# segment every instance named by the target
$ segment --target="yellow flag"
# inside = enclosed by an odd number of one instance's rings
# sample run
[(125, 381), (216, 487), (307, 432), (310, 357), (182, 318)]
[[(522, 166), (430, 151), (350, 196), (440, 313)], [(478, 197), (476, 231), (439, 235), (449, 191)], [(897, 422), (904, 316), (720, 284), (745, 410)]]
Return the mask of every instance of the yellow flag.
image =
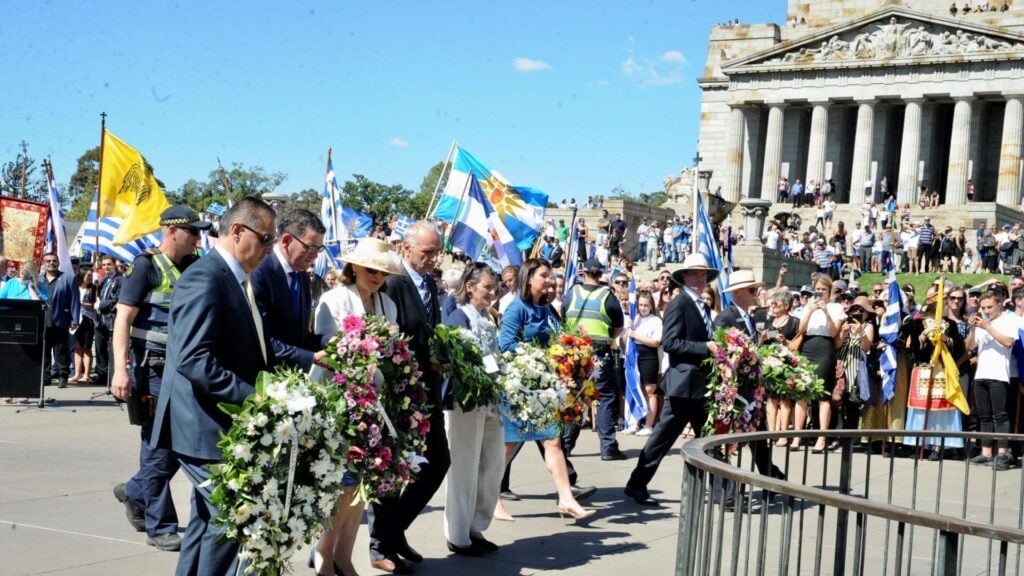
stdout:
[[(956, 363), (943, 340), (944, 335), (943, 331), (938, 329), (930, 335), (934, 348), (931, 363), (934, 369), (941, 362), (945, 378), (945, 399), (958, 408), (963, 414), (970, 414), (969, 404), (959, 385), (959, 372)], [(944, 290), (945, 279), (944, 274), (940, 280), (935, 311), (936, 327), (940, 326), (943, 320)]]
[(160, 216), (170, 205), (154, 176), (151, 167), (139, 152), (131, 147), (108, 131), (104, 131), (103, 152), (101, 160), (100, 204), (98, 208), (98, 217), (114, 217), (123, 219), (113, 238), (114, 244), (124, 244), (158, 230)]

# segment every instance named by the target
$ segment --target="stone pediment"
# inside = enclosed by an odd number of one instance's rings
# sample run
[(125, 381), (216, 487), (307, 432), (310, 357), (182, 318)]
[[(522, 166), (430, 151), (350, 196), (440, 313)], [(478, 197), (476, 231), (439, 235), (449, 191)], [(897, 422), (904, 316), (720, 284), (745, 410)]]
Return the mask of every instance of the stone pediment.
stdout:
[(768, 49), (722, 65), (722, 71), (726, 74), (784, 69), (835, 68), (903, 64), (917, 64), (1011, 57), (1016, 58), (1024, 57), (1024, 37), (988, 27), (914, 12), (903, 8), (887, 8), (866, 17), (807, 36), (783, 43)]

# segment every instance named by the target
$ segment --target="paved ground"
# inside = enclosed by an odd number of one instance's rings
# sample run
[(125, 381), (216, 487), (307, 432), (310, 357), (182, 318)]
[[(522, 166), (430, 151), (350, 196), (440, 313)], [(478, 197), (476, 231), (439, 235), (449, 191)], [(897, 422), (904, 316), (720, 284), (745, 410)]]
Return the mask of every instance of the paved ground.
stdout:
[[(121, 507), (110, 491), (134, 472), (138, 456), (138, 429), (128, 424), (127, 415), (106, 399), (91, 404), (87, 398), (102, 387), (73, 387), (63, 390), (47, 386), (47, 394), (56, 398), (55, 408), (17, 413), (18, 405), (0, 404), (0, 575), (13, 576), (41, 574), (91, 576), (118, 574), (172, 574), (178, 555), (147, 547), (145, 535), (132, 531)], [(503, 549), (483, 560), (450, 556), (442, 536), (443, 489), (413, 526), (408, 539), (427, 558), (417, 574), (457, 574), (521, 575), (557, 572), (561, 574), (606, 574), (634, 572), (639, 565), (649, 574), (670, 574), (674, 568), (682, 462), (676, 449), (652, 483), (651, 491), (668, 502), (662, 509), (645, 509), (623, 500), (621, 490), (644, 439), (626, 435), (619, 442), (632, 459), (620, 462), (601, 462), (596, 435), (585, 430), (573, 459), (583, 482), (601, 489), (589, 503), (600, 512), (583, 525), (563, 525), (556, 512), (551, 480), (535, 450), (525, 449), (513, 466), (513, 488), (524, 500), (507, 504), (516, 522), (496, 522), (486, 534)], [(172, 486), (183, 528), (189, 514), (189, 482), (179, 473)], [(366, 555), (366, 529), (362, 529), (355, 563), (363, 574), (374, 574)], [(294, 559), (295, 574), (308, 573), (302, 552)]]

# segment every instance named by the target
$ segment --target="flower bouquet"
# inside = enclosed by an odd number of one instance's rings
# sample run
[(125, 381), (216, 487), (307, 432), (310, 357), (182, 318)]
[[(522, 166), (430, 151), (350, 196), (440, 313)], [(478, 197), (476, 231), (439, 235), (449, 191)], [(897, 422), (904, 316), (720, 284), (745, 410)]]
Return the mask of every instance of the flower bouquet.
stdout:
[(706, 435), (756, 431), (763, 416), (763, 402), (766, 395), (765, 387), (761, 379), (761, 367), (756, 348), (748, 337), (736, 328), (720, 328), (715, 331), (713, 338), (718, 347), (717, 353), (705, 362), (711, 369), (706, 396), (709, 416), (702, 431)]
[(485, 371), (483, 356), (479, 347), (473, 341), (468, 331), (439, 324), (435, 328), (430, 342), (433, 362), (445, 367), (445, 374), (448, 378), (454, 400), (467, 412), (479, 406), (488, 406), (496, 403), (499, 397), (500, 389), (496, 381)]
[(568, 391), (565, 405), (558, 412), (559, 421), (565, 424), (579, 424), (592, 402), (599, 398), (595, 383), (591, 377), (596, 366), (593, 351), (592, 341), (580, 328), (572, 332), (566, 331), (553, 336), (552, 341), (547, 350), (548, 358), (553, 369)]
[(814, 369), (806, 358), (790, 351), (788, 347), (774, 342), (760, 347), (757, 352), (761, 360), (762, 379), (769, 396), (783, 400), (798, 401), (813, 401), (823, 398), (826, 394), (823, 380), (817, 376)]
[(212, 489), (211, 501), (222, 513), (212, 520), (224, 528), (225, 539), (240, 544), (239, 558), (246, 563), (245, 574), (278, 575), (287, 572), (294, 551), (316, 538), (326, 527), (342, 489), (342, 475), (347, 447), (343, 433), (343, 410), (339, 410), (340, 392), (334, 387), (312, 382), (307, 376), (294, 370), (280, 369), (272, 373), (260, 372), (255, 390), (241, 405), (219, 404), (220, 409), (232, 417), (232, 425), (217, 444), (222, 450), (222, 462), (210, 466)]
[(326, 348), (328, 355), (324, 362), (335, 372), (332, 381), (344, 400), (342, 431), (348, 443), (345, 457), (347, 470), (359, 480), (355, 498), (359, 501), (373, 503), (386, 496), (398, 494), (413, 481), (426, 449), (426, 436), (430, 429), (428, 395), (416, 362), (409, 349), (407, 338), (400, 334), (397, 327), (376, 316), (348, 316), (342, 320), (342, 330), (330, 339)]
[(504, 353), (502, 357), (504, 364), (498, 380), (502, 391), (501, 411), (510, 420), (517, 423), (523, 433), (531, 429), (541, 430), (559, 422), (559, 411), (566, 406), (569, 393), (567, 385), (554, 371), (548, 355), (548, 350), (533, 343), (520, 343), (517, 350)]

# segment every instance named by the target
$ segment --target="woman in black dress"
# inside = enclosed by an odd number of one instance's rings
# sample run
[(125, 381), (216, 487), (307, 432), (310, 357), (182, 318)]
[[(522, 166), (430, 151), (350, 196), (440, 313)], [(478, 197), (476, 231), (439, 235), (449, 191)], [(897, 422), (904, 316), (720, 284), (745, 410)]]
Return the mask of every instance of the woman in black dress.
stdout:
[[(818, 377), (822, 378), (830, 397), (818, 401), (818, 427), (823, 432), (828, 429), (832, 413), (831, 394), (835, 385), (836, 341), (840, 328), (846, 317), (842, 304), (830, 301), (832, 289), (832, 280), (826, 276), (820, 274), (814, 284), (815, 293), (802, 311), (798, 334), (801, 339), (799, 352), (816, 367), (815, 371)], [(806, 417), (807, 407), (805, 402), (797, 402), (794, 426), (796, 430), (802, 430)], [(813, 450), (816, 454), (824, 452), (827, 438), (823, 435), (818, 438)], [(800, 448), (799, 438), (793, 444), (791, 449)]]
[[(792, 293), (784, 288), (778, 288), (770, 291), (768, 306), (768, 318), (761, 332), (761, 344), (772, 342), (778, 342), (785, 347), (797, 336), (800, 320), (790, 314), (793, 298)], [(769, 397), (766, 404), (769, 431), (787, 430), (790, 422), (793, 405), (792, 399), (779, 397)], [(785, 438), (777, 442), (777, 446), (785, 446), (789, 443)]]

